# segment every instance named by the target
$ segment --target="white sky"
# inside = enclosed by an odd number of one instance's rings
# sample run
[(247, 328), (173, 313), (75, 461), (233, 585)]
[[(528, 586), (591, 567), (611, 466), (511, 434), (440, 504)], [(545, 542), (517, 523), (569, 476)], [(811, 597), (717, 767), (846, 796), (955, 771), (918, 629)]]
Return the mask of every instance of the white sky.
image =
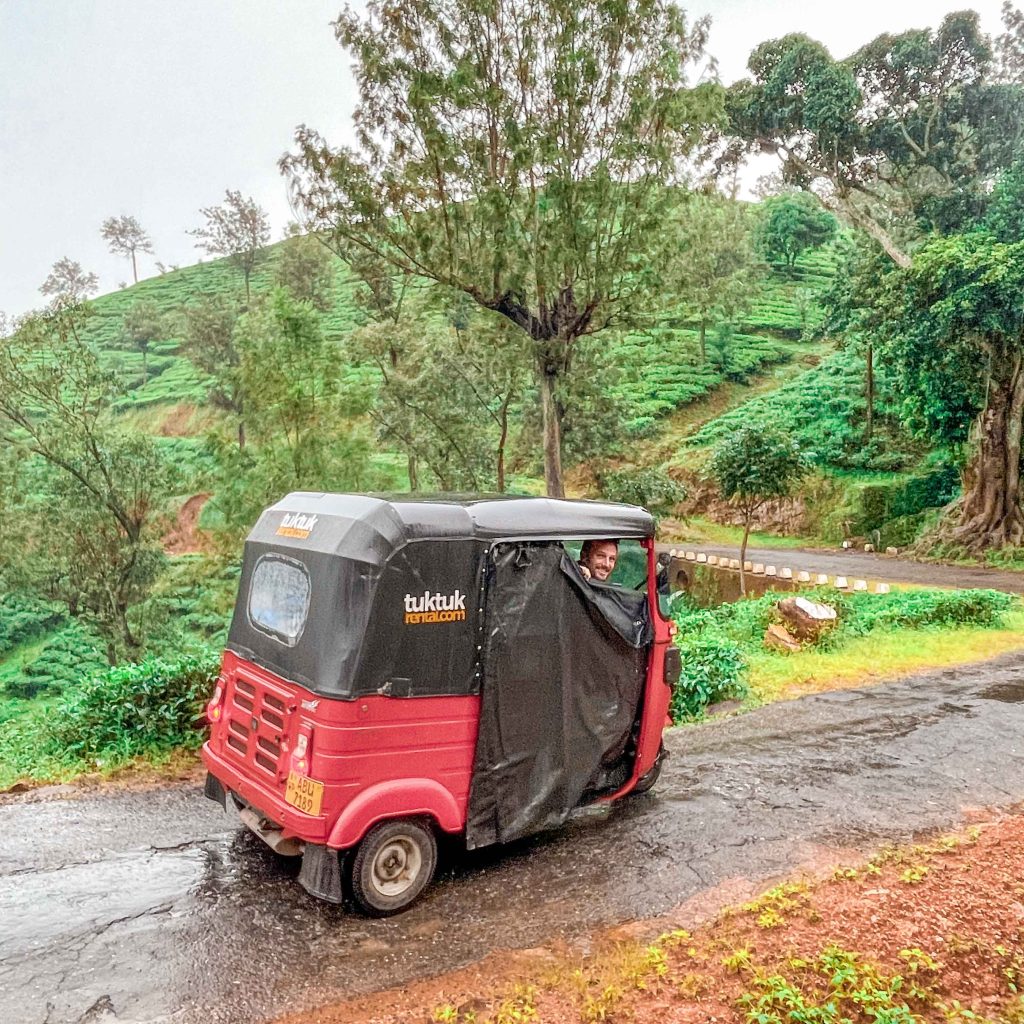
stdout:
[[(294, 126), (305, 122), (321, 130), (332, 143), (347, 141), (354, 93), (347, 59), (328, 26), (342, 5), (333, 0), (0, 0), (0, 310), (16, 315), (42, 303), (38, 288), (56, 260), (66, 255), (99, 274), (103, 292), (131, 278), (127, 261), (110, 255), (98, 232), (105, 217), (127, 213), (136, 217), (153, 238), (155, 255), (140, 257), (140, 277), (155, 273), (155, 263), (188, 265), (199, 256), (186, 230), (200, 224), (199, 208), (219, 203), (228, 187), (253, 196), (270, 214), (277, 238), (289, 219), (285, 190), (275, 162), (290, 145)], [(1000, 0), (958, 4), (945, 0), (867, 0), (843, 5), (802, 0), (681, 0), (691, 16), (712, 15), (710, 50), (718, 59), (725, 83), (742, 76), (749, 51), (761, 41), (798, 30), (824, 42), (836, 56), (845, 56), (881, 32), (936, 25), (946, 12), (970, 5), (981, 14), (983, 29), (998, 32)]]

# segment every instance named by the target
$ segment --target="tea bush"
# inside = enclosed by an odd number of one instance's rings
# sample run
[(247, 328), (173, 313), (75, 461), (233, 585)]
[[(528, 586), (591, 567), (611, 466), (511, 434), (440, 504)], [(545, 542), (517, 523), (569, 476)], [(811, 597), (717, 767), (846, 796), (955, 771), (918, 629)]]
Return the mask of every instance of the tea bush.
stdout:
[(62, 624), (66, 618), (65, 614), (56, 606), (32, 596), (18, 593), (8, 593), (0, 596), (0, 657), (20, 644), (38, 637)]
[(108, 755), (128, 759), (141, 754), (166, 751), (182, 746), (197, 746), (203, 735), (197, 727), (219, 671), (219, 657), (213, 650), (171, 659), (156, 658), (129, 665), (119, 666), (97, 674), (59, 700), (46, 720), (47, 748), (81, 762)]
[(745, 676), (747, 664), (739, 645), (723, 636), (699, 635), (683, 636), (677, 643), (682, 657), (682, 673), (672, 695), (670, 710), (674, 722), (701, 717), (708, 705), (730, 698), (743, 699), (748, 692)]

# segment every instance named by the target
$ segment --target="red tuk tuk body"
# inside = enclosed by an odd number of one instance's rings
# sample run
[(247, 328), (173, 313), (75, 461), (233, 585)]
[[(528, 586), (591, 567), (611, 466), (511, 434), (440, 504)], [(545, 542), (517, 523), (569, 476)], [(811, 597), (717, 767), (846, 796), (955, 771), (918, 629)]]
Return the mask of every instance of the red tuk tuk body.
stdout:
[[(436, 863), (436, 833), (463, 834), (470, 848), (509, 840), (559, 823), (581, 804), (612, 801), (654, 783), (662, 754), (661, 739), (678, 662), (670, 623), (659, 612), (653, 532), (650, 514), (631, 506), (532, 498), (467, 501), (387, 500), (365, 496), (295, 493), (265, 512), (247, 541), (239, 595), (220, 676), (207, 710), (212, 732), (203, 749), (208, 797), (239, 811), (244, 822), (280, 853), (303, 855), (299, 882), (314, 896), (341, 903), (346, 881), (357, 902), (369, 913), (388, 914), (409, 906), (430, 879)], [(589, 538), (635, 539), (646, 552), (647, 578), (640, 592), (590, 586), (578, 573), (562, 544)]]

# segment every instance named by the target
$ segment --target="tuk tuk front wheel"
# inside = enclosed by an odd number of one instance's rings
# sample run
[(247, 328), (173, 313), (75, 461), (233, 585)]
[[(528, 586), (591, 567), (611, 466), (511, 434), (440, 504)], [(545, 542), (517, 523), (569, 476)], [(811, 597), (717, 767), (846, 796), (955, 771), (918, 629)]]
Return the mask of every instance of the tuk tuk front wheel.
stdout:
[(418, 822), (411, 820), (384, 821), (372, 828), (357, 847), (351, 868), (351, 888), (354, 899), (365, 912), (375, 916), (384, 916), (399, 912), (413, 903), (433, 877), (437, 860), (437, 842), (431, 830)]

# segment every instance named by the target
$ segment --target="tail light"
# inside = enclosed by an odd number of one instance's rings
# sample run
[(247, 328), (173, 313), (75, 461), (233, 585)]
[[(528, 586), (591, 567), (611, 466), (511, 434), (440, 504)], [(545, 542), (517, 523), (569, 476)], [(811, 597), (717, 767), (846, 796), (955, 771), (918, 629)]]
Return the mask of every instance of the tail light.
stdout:
[(206, 716), (209, 723), (214, 724), (220, 720), (223, 710), (222, 706), (225, 692), (225, 685), (222, 677), (218, 677), (213, 695), (206, 706)]
[(308, 776), (311, 759), (313, 730), (311, 725), (303, 724), (299, 728), (295, 743), (291, 751), (289, 765), (291, 771), (301, 776)]

